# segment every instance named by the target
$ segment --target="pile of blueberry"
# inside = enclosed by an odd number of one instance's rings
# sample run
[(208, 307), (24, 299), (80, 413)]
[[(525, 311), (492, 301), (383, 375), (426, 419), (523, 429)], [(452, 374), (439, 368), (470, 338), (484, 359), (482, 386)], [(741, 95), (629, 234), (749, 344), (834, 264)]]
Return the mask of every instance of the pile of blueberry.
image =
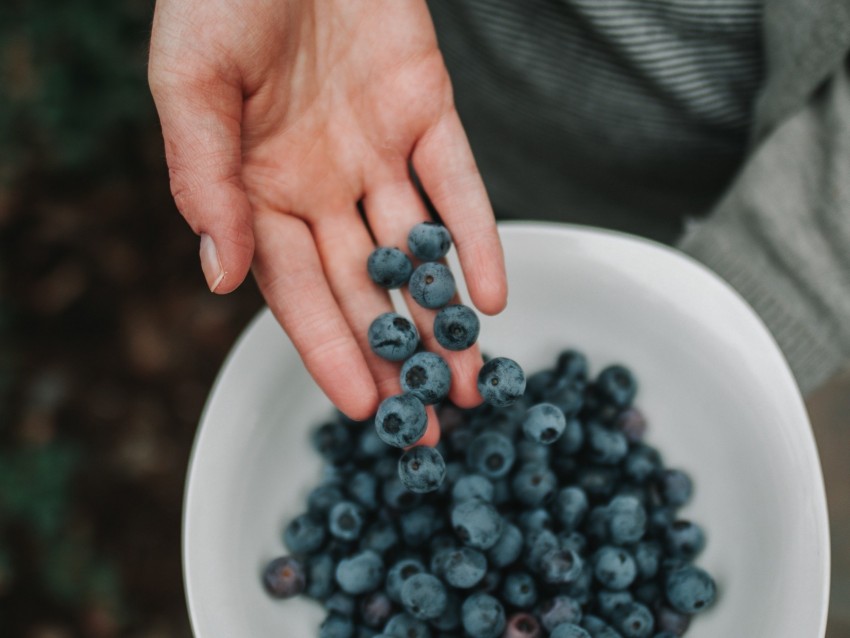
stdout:
[[(562, 351), (553, 367), (527, 378), (515, 362), (502, 358), (487, 361), (477, 380), (485, 403), (473, 409), (459, 409), (446, 399), (450, 382), (447, 364), (435, 353), (416, 352), (415, 327), (399, 315), (378, 317), (372, 348), (402, 362), (402, 395), (385, 400), (372, 420), (355, 423), (342, 415), (315, 430), (312, 442), (326, 462), (323, 482), (310, 493), (306, 511), (287, 526), (282, 537), (290, 553), (269, 563), (262, 578), (270, 594), (281, 599), (304, 594), (323, 603), (328, 615), (319, 632), (320, 638), (668, 638), (684, 635), (693, 615), (711, 606), (717, 589), (711, 577), (693, 563), (706, 542), (700, 526), (677, 515), (691, 497), (692, 482), (685, 472), (665, 467), (658, 451), (643, 440), (647, 422), (633, 403), (638, 383), (629, 369), (613, 364), (591, 378), (586, 358), (576, 350)], [(454, 281), (439, 261), (450, 245), (448, 234), (439, 224), (423, 224), (410, 232), (411, 253), (427, 261), (414, 271), (408, 257), (395, 249), (378, 249), (369, 260), (372, 279), (384, 286), (408, 285), (414, 300), (447, 313), (443, 347), (468, 347), (477, 339), (478, 321), (467, 307), (446, 305), (454, 296)], [(425, 433), (424, 404), (435, 404), (445, 436), (437, 448), (412, 447), (399, 460), (391, 447), (410, 447)]]

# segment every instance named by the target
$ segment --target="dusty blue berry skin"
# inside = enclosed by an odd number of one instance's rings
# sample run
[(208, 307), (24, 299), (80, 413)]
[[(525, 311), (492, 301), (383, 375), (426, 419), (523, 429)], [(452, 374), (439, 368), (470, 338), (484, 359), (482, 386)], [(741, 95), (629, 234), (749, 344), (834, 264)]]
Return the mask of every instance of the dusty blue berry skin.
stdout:
[(353, 638), (355, 630), (354, 624), (351, 618), (332, 612), (320, 626), (319, 634), (319, 638)]
[(342, 559), (337, 566), (335, 575), (337, 583), (344, 592), (354, 595), (361, 595), (375, 590), (382, 584), (384, 577), (384, 567), (383, 560), (375, 551), (365, 550), (350, 557)]
[(655, 449), (645, 445), (636, 445), (628, 453), (623, 463), (624, 476), (633, 483), (644, 484), (660, 470), (661, 466), (661, 458), (659, 454)]
[(612, 546), (604, 546), (598, 550), (594, 558), (594, 574), (597, 580), (603, 587), (613, 590), (621, 590), (630, 586), (637, 576), (637, 568), (634, 560), (630, 554), (624, 549)]
[(536, 573), (540, 571), (542, 558), (548, 552), (559, 548), (559, 543), (555, 534), (551, 530), (545, 529), (535, 531), (527, 532), (524, 539), (525, 547), (524, 564), (531, 570)]
[(402, 394), (389, 397), (383, 400), (378, 409), (375, 418), (375, 429), (381, 440), (388, 445), (400, 448), (406, 448), (418, 442), (425, 433), (427, 426), (427, 416), (424, 404), (417, 398), (410, 394)]
[(589, 458), (594, 462), (605, 465), (615, 465), (625, 458), (628, 451), (628, 442), (622, 432), (608, 428), (596, 422), (588, 424), (586, 446)]
[(517, 560), (522, 552), (524, 540), (522, 532), (517, 526), (510, 523), (505, 523), (503, 527), (503, 531), (496, 543), (487, 552), (487, 557), (490, 565), (496, 569), (500, 569), (509, 565)]
[(500, 602), (495, 598), (485, 593), (478, 593), (471, 596), (463, 603), (461, 613), (462, 625), (469, 638), (499, 638), (506, 627), (506, 619), (504, 609)]
[(617, 545), (623, 545), (636, 543), (644, 536), (647, 526), (647, 515), (645, 509), (638, 499), (632, 496), (618, 496), (611, 500), (608, 506), (608, 526), (611, 541)]
[(637, 392), (637, 380), (629, 369), (621, 365), (612, 365), (602, 370), (597, 377), (596, 382), (597, 387), (604, 400), (621, 409), (629, 407)]
[(538, 464), (525, 464), (514, 476), (512, 483), (513, 494), (517, 501), (528, 507), (538, 507), (548, 504), (554, 497), (558, 482), (555, 474), (544, 465)]
[(428, 620), (438, 617), (445, 611), (448, 601), (446, 588), (440, 580), (431, 574), (421, 573), (408, 578), (403, 584), (401, 592), (401, 601), (406, 611), (415, 618), (422, 620)]
[(539, 403), (530, 408), (527, 412), (523, 424), (523, 430), (525, 435), (529, 440), (539, 444), (548, 445), (552, 444), (562, 435), (566, 425), (566, 419), (561, 409), (550, 403)]
[(377, 521), (368, 527), (362, 536), (360, 544), (360, 550), (370, 549), (382, 555), (398, 545), (400, 539), (398, 533), (392, 523), (387, 521)]
[(382, 629), (393, 612), (393, 604), (385, 592), (379, 590), (372, 593), (361, 599), (359, 607), (361, 621), (367, 626), (374, 629)]
[(613, 613), (613, 626), (622, 633), (623, 638), (651, 638), (655, 625), (653, 614), (647, 607), (637, 602), (633, 602), (619, 608)]
[(658, 486), (665, 504), (674, 507), (680, 507), (686, 504), (690, 500), (693, 489), (691, 478), (684, 472), (676, 469), (668, 469), (660, 472), (657, 476), (657, 480)]
[(341, 488), (334, 484), (321, 484), (308, 495), (308, 512), (312, 515), (318, 517), (325, 517), (332, 507), (337, 503), (345, 499)]
[(452, 241), (450, 233), (444, 225), (434, 222), (422, 222), (412, 228), (408, 236), (408, 247), (413, 255), (421, 261), (435, 261), (445, 256), (450, 249)]
[(476, 437), (469, 445), (467, 449), (467, 465), (472, 471), (482, 475), (489, 479), (494, 481), (506, 476), (513, 466), (516, 456), (516, 452), (512, 441), (507, 437), (496, 432), (484, 432)]
[(556, 585), (568, 584), (577, 580), (581, 573), (583, 565), (583, 561), (574, 550), (557, 548), (548, 551), (542, 556), (540, 566), (540, 574), (545, 583)]
[(446, 472), (446, 465), (442, 455), (435, 448), (419, 446), (406, 451), (399, 460), (399, 477), (403, 485), (412, 492), (421, 494), (435, 491), (439, 488), (445, 478)]
[(406, 613), (400, 613), (391, 617), (383, 630), (386, 635), (395, 638), (431, 638), (432, 634), (428, 626), (425, 621), (419, 620)]
[(332, 594), (335, 586), (334, 577), (336, 566), (336, 562), (329, 553), (320, 553), (309, 558), (307, 571), (308, 577), (308, 585), (306, 593), (309, 597), (319, 600), (324, 600)]
[(426, 572), (425, 565), (417, 559), (411, 558), (406, 558), (398, 561), (391, 566), (387, 573), (386, 584), (386, 592), (390, 599), (397, 603), (401, 603), (401, 592), (404, 582), (413, 575)]
[(493, 505), (489, 503), (477, 500), (468, 500), (454, 505), (451, 510), (451, 523), (457, 537), (465, 544), (476, 549), (486, 550), (494, 546), (499, 540), (503, 527), (503, 520)]
[(601, 614), (606, 618), (610, 620), (618, 609), (627, 605), (633, 602), (632, 594), (627, 590), (616, 591), (603, 589), (597, 592), (597, 606)]
[(675, 610), (687, 614), (693, 614), (704, 610), (710, 606), (716, 597), (716, 586), (710, 575), (699, 567), (688, 565), (672, 571), (666, 576), (665, 589), (668, 601)]
[(336, 613), (346, 617), (350, 617), (355, 613), (356, 605), (354, 598), (347, 594), (338, 591), (329, 597), (324, 604), (325, 609), (329, 612)]
[(294, 554), (310, 554), (320, 549), (324, 542), (326, 536), (324, 524), (309, 514), (303, 514), (292, 520), (286, 528), (284, 532), (284, 542), (289, 550)]
[(665, 605), (660, 605), (656, 604), (652, 606), (656, 609), (656, 623), (658, 631), (663, 633), (668, 632), (676, 636), (680, 636), (684, 634), (689, 627), (692, 616), (687, 614), (676, 611)]
[(272, 560), (266, 567), (263, 573), (263, 582), (266, 589), (271, 595), (277, 598), (289, 598), (303, 593), (306, 588), (306, 576), (304, 565), (298, 560), (289, 556), (284, 556)]
[(558, 595), (554, 597), (546, 600), (537, 608), (537, 615), (540, 620), (542, 625), (546, 630), (551, 632), (557, 626), (564, 623), (571, 623), (578, 624), (582, 618), (582, 612), (580, 604), (576, 600), (564, 595)]
[(471, 347), (477, 340), (480, 329), (480, 322), (473, 309), (461, 304), (447, 305), (439, 310), (434, 321), (434, 335), (439, 344), (447, 350), (460, 351)]
[(367, 333), (370, 347), (375, 354), (389, 361), (403, 361), (413, 354), (419, 343), (419, 334), (414, 324), (406, 318), (396, 313), (388, 312), (380, 315), (371, 323)]
[(445, 265), (435, 262), (427, 262), (417, 267), (411, 276), (408, 285), (408, 289), (415, 302), (424, 308), (433, 309), (443, 308), (454, 297), (456, 290), (455, 280), (451, 272)]
[(411, 510), (419, 505), (422, 499), (421, 495), (411, 492), (404, 486), (397, 474), (397, 461), (391, 461), (393, 466), (396, 470), (395, 474), (385, 479), (381, 488), (383, 502), (392, 510), (402, 512)]
[(563, 412), (566, 417), (573, 417), (577, 415), (583, 406), (584, 400), (583, 394), (584, 386), (576, 382), (568, 380), (562, 377), (557, 377), (553, 383), (544, 393), (544, 400), (557, 406)]
[(551, 633), (549, 638), (591, 638), (591, 636), (585, 629), (578, 625), (571, 623), (564, 623), (555, 627)]
[(460, 589), (469, 589), (481, 582), (487, 572), (487, 558), (479, 551), (466, 546), (446, 552), (442, 562), (442, 575), (445, 581), (453, 587)]
[(347, 458), (350, 454), (352, 442), (350, 428), (338, 422), (325, 423), (312, 433), (312, 442), (314, 447), (325, 460), (331, 463), (336, 463)]
[(634, 556), (640, 579), (645, 580), (652, 578), (658, 573), (663, 553), (661, 545), (657, 541), (647, 540), (637, 544), (634, 550)]
[(531, 609), (536, 603), (538, 598), (538, 594), (536, 580), (530, 573), (523, 571), (509, 573), (505, 578), (503, 582), (501, 591), (503, 600), (510, 606), (525, 610)]
[(580, 487), (574, 486), (567, 486), (558, 491), (553, 502), (551, 507), (553, 515), (565, 531), (571, 531), (576, 530), (583, 520), (589, 508), (589, 503), (586, 494)]
[(354, 473), (347, 481), (346, 487), (349, 494), (354, 500), (368, 510), (374, 510), (378, 507), (377, 490), (378, 481), (374, 473), (367, 471), (362, 471)]
[(401, 530), (402, 538), (407, 546), (414, 548), (422, 547), (431, 537), (437, 531), (444, 525), (444, 520), (433, 506), (425, 504), (401, 514), (399, 518), (399, 526)]
[(526, 382), (523, 370), (515, 361), (504, 357), (497, 357), (486, 362), (479, 372), (477, 382), (478, 391), (487, 403), (496, 407), (505, 407), (512, 404), (524, 394)]
[(335, 505), (330, 511), (328, 517), (328, 527), (331, 534), (334, 538), (345, 541), (353, 541), (359, 538), (363, 527), (363, 512), (360, 506), (350, 501), (342, 501)]
[(367, 270), (372, 281), (383, 288), (388, 289), (398, 288), (407, 283), (413, 271), (413, 265), (409, 258), (399, 248), (389, 247), (378, 247), (371, 253), (367, 261)]
[(447, 363), (439, 354), (423, 351), (414, 354), (404, 362), (400, 374), (400, 381), (403, 392), (412, 394), (418, 398), (425, 404), (437, 404), (447, 396), (451, 386), (451, 372)]
[(477, 474), (468, 474), (459, 478), (454, 484), (452, 488), (452, 497), (455, 502), (459, 502), (471, 499), (477, 499), (492, 502), (494, 494), (494, 487), (491, 481), (485, 477)]
[(687, 520), (677, 520), (667, 528), (665, 535), (665, 545), (669, 554), (674, 557), (683, 558), (686, 560), (693, 560), (705, 548), (705, 537), (701, 527)]

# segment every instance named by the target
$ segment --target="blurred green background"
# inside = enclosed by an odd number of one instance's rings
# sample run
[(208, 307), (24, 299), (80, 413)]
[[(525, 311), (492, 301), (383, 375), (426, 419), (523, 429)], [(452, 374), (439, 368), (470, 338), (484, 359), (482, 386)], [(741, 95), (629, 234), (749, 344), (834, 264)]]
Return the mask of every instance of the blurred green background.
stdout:
[[(262, 302), (252, 282), (226, 298), (208, 294), (198, 265), (197, 240), (178, 216), (170, 197), (158, 123), (146, 83), (146, 50), (153, 5), (151, 0), (3, 0), (0, 4), (0, 637), (47, 638), (131, 636), (164, 638), (189, 636), (180, 563), (180, 521), (184, 479), (191, 443), (204, 398), (230, 345)], [(850, 377), (844, 375), (808, 401), (824, 462), (833, 528), (834, 582), (830, 638), (850, 638), (850, 474), (848, 470)]]

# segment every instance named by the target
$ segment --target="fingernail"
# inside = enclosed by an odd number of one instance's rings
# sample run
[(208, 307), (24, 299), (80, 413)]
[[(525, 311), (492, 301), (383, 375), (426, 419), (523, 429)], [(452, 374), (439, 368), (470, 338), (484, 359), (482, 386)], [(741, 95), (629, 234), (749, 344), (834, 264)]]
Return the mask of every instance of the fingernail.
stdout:
[(200, 254), (201, 266), (210, 291), (214, 292), (221, 282), (225, 274), (220, 261), (218, 255), (213, 239), (207, 234), (201, 234), (200, 249)]

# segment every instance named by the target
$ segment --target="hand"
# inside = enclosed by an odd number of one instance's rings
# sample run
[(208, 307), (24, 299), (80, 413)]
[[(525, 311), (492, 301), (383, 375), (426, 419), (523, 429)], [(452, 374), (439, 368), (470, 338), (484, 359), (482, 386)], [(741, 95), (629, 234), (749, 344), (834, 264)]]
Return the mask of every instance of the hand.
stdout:
[[(380, 398), (399, 392), (399, 366), (375, 357), (368, 346), (367, 327), (377, 315), (392, 309), (388, 295), (368, 279), (365, 260), (376, 245), (405, 247), (408, 229), (429, 217), (411, 179), (410, 162), (429, 197), (451, 231), (473, 303), (484, 314), (498, 313), (507, 301), (502, 252), (489, 202), (453, 103), (450, 81), (436, 43), (433, 25), (423, 0), (158, 0), (155, 11), (148, 78), (161, 120), (172, 189), (178, 209), (201, 239), (201, 262), (209, 287), (216, 293), (230, 292), (242, 282), (251, 264), (263, 295), (317, 383), (341, 410), (356, 420), (373, 414)], [(433, 313), (406, 299), (427, 348), (445, 356), (453, 372), (452, 400), (464, 407), (481, 402), (474, 382), (482, 361), (477, 348), (458, 353), (445, 352), (433, 339)]]

